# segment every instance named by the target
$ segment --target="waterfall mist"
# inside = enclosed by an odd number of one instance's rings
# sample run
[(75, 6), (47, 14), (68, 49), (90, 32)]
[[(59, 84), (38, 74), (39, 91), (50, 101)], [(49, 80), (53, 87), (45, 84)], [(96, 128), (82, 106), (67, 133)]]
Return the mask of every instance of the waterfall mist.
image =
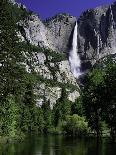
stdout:
[(71, 69), (72, 74), (73, 72), (74, 77), (78, 79), (81, 74), (81, 69), (80, 71), (81, 67), (81, 62), (77, 49), (77, 45), (78, 47), (77, 42), (77, 21), (74, 28), (72, 43), (72, 46), (69, 52), (69, 61)]

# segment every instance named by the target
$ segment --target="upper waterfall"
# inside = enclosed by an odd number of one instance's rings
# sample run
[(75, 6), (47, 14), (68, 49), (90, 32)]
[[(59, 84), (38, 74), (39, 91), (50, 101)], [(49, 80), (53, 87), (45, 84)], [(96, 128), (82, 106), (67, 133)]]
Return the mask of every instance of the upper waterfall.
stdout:
[(69, 61), (71, 69), (72, 74), (73, 72), (74, 77), (78, 79), (81, 74), (80, 67), (81, 69), (81, 62), (78, 52), (77, 48), (78, 50), (77, 37), (77, 21), (74, 28), (72, 43), (72, 46), (69, 52)]

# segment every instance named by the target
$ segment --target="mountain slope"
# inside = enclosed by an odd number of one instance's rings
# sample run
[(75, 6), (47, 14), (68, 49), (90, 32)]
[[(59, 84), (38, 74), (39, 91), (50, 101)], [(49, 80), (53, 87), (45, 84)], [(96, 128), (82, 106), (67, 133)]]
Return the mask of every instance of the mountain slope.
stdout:
[[(75, 102), (75, 101), (79, 96), (79, 87), (76, 81), (76, 80), (70, 70), (69, 62), (68, 61), (66, 52), (68, 48), (68, 39), (72, 30), (74, 26), (74, 23), (76, 19), (69, 15), (63, 14), (58, 15), (54, 17), (51, 19), (47, 19), (46, 21), (42, 21), (38, 16), (32, 12), (28, 11), (23, 5), (15, 3), (13, 2), (14, 12), (18, 12), (16, 11), (19, 10), (19, 12), (18, 16), (21, 17), (17, 21), (18, 31), (17, 33), (20, 39), (20, 44), (24, 47), (25, 51), (24, 52), (26, 59), (24, 63), (28, 65), (26, 65), (26, 70), (30, 73), (34, 71), (37, 75), (38, 79), (38, 83), (35, 88), (34, 86), (35, 93), (37, 97), (37, 105), (41, 105), (44, 100), (50, 100), (50, 103), (52, 107), (61, 96), (62, 89), (65, 89), (67, 93), (67, 97), (70, 101)], [(15, 18), (17, 18), (17, 14), (15, 14)], [(60, 33), (59, 31), (60, 28)]]
[[(42, 80), (38, 81), (38, 85), (35, 89), (37, 94), (39, 94), (38, 103), (43, 100), (44, 95), (47, 100), (51, 99), (51, 103), (55, 103), (60, 96), (62, 87), (64, 87), (68, 93), (68, 97), (71, 101), (75, 101), (75, 100), (79, 95), (77, 80), (74, 77), (70, 70), (70, 66), (68, 60), (68, 56), (69, 48), (71, 43), (73, 31), (76, 19), (76, 18), (67, 14), (60, 14), (53, 17), (44, 21), (41, 20), (38, 15), (37, 15), (32, 12), (27, 11), (24, 7), (18, 4), (18, 8), (25, 10), (25, 17), (21, 18), (17, 23), (19, 32), (18, 33), (21, 40), (26, 44), (30, 44), (31, 48), (31, 56), (27, 57), (28, 60), (31, 60), (34, 70)], [(94, 9), (88, 10), (81, 15), (77, 21), (78, 25), (78, 33), (77, 37), (78, 47), (77, 52), (79, 53), (81, 60), (81, 67), (82, 73), (89, 69), (97, 62), (105, 56), (110, 55), (114, 55), (116, 52), (116, 34), (115, 36), (116, 30), (116, 3), (113, 4), (109, 6), (98, 7)], [(27, 71), (30, 72), (29, 67), (27, 64)]]

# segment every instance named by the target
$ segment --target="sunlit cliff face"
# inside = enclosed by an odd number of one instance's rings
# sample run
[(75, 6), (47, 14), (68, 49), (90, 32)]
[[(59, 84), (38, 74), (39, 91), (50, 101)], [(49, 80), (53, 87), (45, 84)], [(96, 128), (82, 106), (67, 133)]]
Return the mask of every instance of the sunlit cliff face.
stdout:
[(81, 62), (77, 49), (77, 45), (78, 47), (77, 42), (77, 21), (74, 28), (72, 43), (72, 47), (69, 52), (69, 61), (71, 69), (72, 74), (73, 72), (74, 77), (78, 79), (81, 74), (82, 74), (80, 68), (81, 70)]

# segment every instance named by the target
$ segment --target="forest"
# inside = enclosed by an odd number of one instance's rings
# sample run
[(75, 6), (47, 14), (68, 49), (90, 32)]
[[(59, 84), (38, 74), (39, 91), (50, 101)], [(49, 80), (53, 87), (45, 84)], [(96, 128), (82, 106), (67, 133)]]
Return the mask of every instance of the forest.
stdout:
[(50, 106), (50, 101), (45, 99), (43, 105), (40, 107), (36, 105), (36, 95), (34, 92), (34, 86), (37, 84), (39, 77), (32, 69), (31, 73), (26, 71), (24, 54), (25, 48), (29, 52), (31, 52), (31, 45), (27, 42), (26, 48), (22, 43), (21, 45), (17, 33), (17, 21), (23, 18), (32, 12), (26, 12), (25, 8), (19, 9), (16, 7), (11, 5), (7, 0), (2, 0), (0, 3), (0, 9), (1, 13), (0, 18), (0, 139), (23, 139), (26, 134), (40, 133), (63, 134), (74, 136), (84, 137), (89, 136), (95, 136), (98, 138), (105, 136), (109, 136), (114, 142), (116, 139), (116, 61), (109, 56), (103, 60), (102, 65), (98, 65), (92, 68), (90, 72), (86, 75), (84, 87), (81, 88), (80, 93), (80, 97), (73, 103), (67, 99), (67, 93), (62, 86), (62, 90), (61, 97), (57, 101), (52, 110)]

